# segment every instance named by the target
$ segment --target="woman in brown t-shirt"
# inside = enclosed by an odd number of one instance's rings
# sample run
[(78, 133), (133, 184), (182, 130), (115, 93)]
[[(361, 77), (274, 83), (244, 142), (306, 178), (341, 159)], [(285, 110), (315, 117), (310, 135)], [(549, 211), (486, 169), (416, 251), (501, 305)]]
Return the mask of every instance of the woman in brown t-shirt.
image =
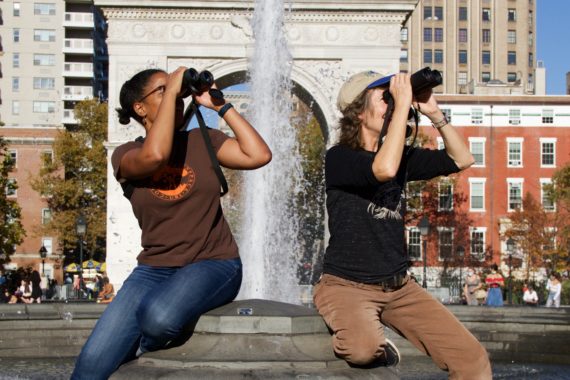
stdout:
[[(223, 215), (220, 203), (220, 185), (211, 164), (200, 130), (180, 131), (183, 123), (183, 97), (188, 90), (181, 87), (185, 68), (181, 67), (169, 74), (161, 70), (150, 69), (140, 72), (122, 86), (120, 96), (119, 122), (127, 125), (132, 118), (141, 124), (147, 133), (144, 141), (129, 142), (116, 148), (112, 155), (112, 163), (115, 177), (123, 186), (128, 184), (133, 190), (129, 200), (142, 231), (141, 240), (142, 250), (137, 258), (138, 264), (122, 286), (99, 320), (76, 362), (73, 379), (106, 379), (122, 364), (144, 353), (179, 344), (186, 339), (188, 327), (207, 311), (232, 301), (238, 293), (241, 282), (242, 269), (237, 246)], [(208, 130), (217, 159), (223, 167), (233, 169), (255, 169), (265, 165), (271, 160), (271, 151), (259, 134), (228, 102), (212, 98), (208, 90), (198, 94), (194, 90), (193, 99), (197, 104), (219, 112), (236, 136), (231, 138), (217, 130)]]

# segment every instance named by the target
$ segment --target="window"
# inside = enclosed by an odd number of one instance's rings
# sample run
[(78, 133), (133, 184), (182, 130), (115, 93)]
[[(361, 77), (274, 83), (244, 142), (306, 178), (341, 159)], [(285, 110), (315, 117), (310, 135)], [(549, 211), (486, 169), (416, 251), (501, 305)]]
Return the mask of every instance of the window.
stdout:
[(443, 42), (443, 28), (434, 28), (434, 41), (437, 42)]
[(435, 6), (434, 9), (434, 19), (437, 20), (443, 20), (443, 7)]
[(542, 123), (547, 124), (552, 124), (553, 122), (554, 114), (554, 110), (552, 109), (543, 109), (542, 112)]
[[(47, 252), (48, 255), (52, 255), (53, 249), (53, 242), (51, 237), (42, 237), (42, 245), (46, 248)], [(47, 266), (45, 269), (46, 275), (48, 271), (48, 270)], [(49, 277), (52, 277), (53, 279), (53, 275)]]
[(6, 183), (5, 194), (9, 197), (16, 197), (17, 195), (17, 188), (16, 179), (12, 178), (9, 178)]
[(19, 68), (20, 66), (20, 57), (19, 53), (13, 53), (12, 62), (13, 68)]
[(423, 31), (423, 38), (424, 42), (431, 42), (432, 40), (432, 28), (424, 28)]
[(522, 150), (524, 139), (522, 138), (507, 138), (508, 154), (508, 167), (523, 167), (522, 157), (523, 158), (522, 154)]
[(53, 30), (35, 29), (34, 32), (34, 41), (39, 42), (54, 42), (55, 40), (55, 31)]
[(545, 227), (544, 231), (545, 231), (544, 237), (547, 242), (545, 242), (547, 243), (542, 245), (542, 250), (546, 252), (555, 250), (556, 248), (556, 228), (554, 227)]
[(52, 217), (52, 214), (50, 209), (48, 208), (43, 208), (42, 211), (42, 223), (43, 225), (47, 224), (51, 221)]
[(541, 150), (541, 167), (556, 167), (556, 138), (540, 138)]
[(421, 245), (421, 236), (419, 228), (415, 227), (408, 228), (408, 255), (411, 260), (419, 260), (422, 258)]
[(408, 49), (401, 49), (400, 56), (400, 62), (404, 63), (407, 62), (408, 62)]
[(452, 259), (453, 255), (453, 229), (444, 227), (438, 227), (439, 257), (440, 260)]
[(444, 179), (439, 182), (438, 187), (438, 199), (439, 197), (438, 211), (449, 211), (453, 209), (453, 184), (451, 181)]
[(491, 73), (489, 72), (482, 72), (481, 75), (481, 79), (483, 83), (489, 82), (491, 78)]
[(459, 11), (458, 18), (460, 21), (464, 21), (468, 20), (468, 8), (466, 7), (459, 7)]
[(434, 50), (434, 63), (443, 63), (443, 50), (439, 49), (435, 49), (437, 50)]
[(36, 89), (51, 90), (55, 88), (55, 78), (50, 78), (34, 77), (33, 79), (33, 83), (34, 89)]
[(486, 227), (470, 227), (471, 254), (482, 261), (484, 259), (485, 251), (485, 241)]
[(421, 182), (407, 182), (406, 185), (406, 189), (407, 211), (416, 211), (421, 210), (423, 206), (422, 201), (422, 192), (423, 188), (422, 187)]
[(533, 33), (531, 32), (529, 32), (528, 37), (528, 41), (529, 47), (532, 47), (533, 46), (533, 42), (534, 38), (533, 37)]
[(13, 30), (13, 42), (17, 43), (20, 42), (20, 29), (16, 28), (14, 29)]
[(20, 102), (18, 100), (14, 100), (13, 102), (12, 100), (12, 114), (15, 115), (19, 115), (20, 113)]
[(489, 29), (483, 29), (482, 32), (482, 42), (485, 43), (490, 43), (491, 41), (491, 30)]
[(508, 64), (511, 65), (516, 65), (516, 52), (514, 51), (509, 51), (508, 54)]
[(18, 2), (14, 2), (13, 5), (13, 16), (15, 17), (19, 17), (20, 15), (21, 8), (21, 4)]
[(483, 120), (483, 109), (481, 108), (473, 108), (471, 114), (471, 120), (472, 124), (482, 124)]
[(544, 210), (547, 211), (552, 212), (550, 211), (555, 211), (556, 207), (550, 193), (547, 188), (552, 182), (553, 181), (549, 178), (542, 178), (540, 179), (541, 189), (541, 203)]
[(20, 85), (20, 78), (18, 77), (13, 77), (12, 80), (12, 91), (17, 92), (19, 91)]
[(533, 53), (529, 53), (528, 58), (528, 67), (531, 68), (533, 67), (534, 58), (533, 57)]
[(491, 53), (492, 52), (486, 50), (482, 51), (482, 64), (487, 65), (489, 65), (491, 62)]
[(55, 102), (51, 101), (34, 101), (33, 104), (33, 112), (36, 113), (54, 113), (55, 111)]
[(514, 9), (510, 8), (509, 10), (508, 8), (508, 21), (511, 22), (516, 21), (516, 9)]
[(442, 108), (440, 107), (441, 110), (444, 115), (449, 123), (452, 123), (452, 113), (451, 109), (447, 108)]
[(441, 136), (437, 136), (436, 140), (437, 142), (437, 150), (441, 150), (445, 149), (445, 145), (442, 137)]
[(516, 81), (517, 79), (517, 74), (513, 72), (509, 72), (508, 74), (507, 72), (507, 81), (510, 83), (512, 83)]
[(17, 150), (11, 149), (7, 152), (9, 152), (10, 159), (11, 159), (13, 164), (16, 169), (17, 166), (17, 159), (18, 153), (17, 155)]
[(516, 30), (508, 30), (507, 35), (507, 43), (511, 44), (515, 44), (516, 42)]
[(45, 150), (41, 152), (41, 159), (44, 166), (48, 163), (53, 163), (53, 150)]
[(470, 192), (470, 211), (485, 211), (485, 188), (486, 178), (469, 178)]
[(408, 29), (407, 27), (403, 27), (400, 32), (401, 42), (407, 42), (408, 40)]
[(483, 8), (482, 11), (482, 20), (485, 21), (490, 21), (491, 19), (491, 9), (489, 8)]
[(431, 49), (424, 49), (423, 58), (424, 63), (431, 63), (433, 62), (433, 58), (432, 56), (433, 54)]
[(468, 34), (467, 29), (461, 28), (459, 29), (458, 38), (458, 42), (463, 43), (469, 42), (468, 41)]
[(519, 109), (509, 109), (509, 115), (508, 113), (509, 120), (509, 124), (512, 125), (519, 125), (521, 121), (521, 110)]
[(459, 50), (459, 64), (467, 64), (467, 50)]
[(478, 167), (485, 167), (485, 147), (486, 139), (483, 137), (469, 137), (470, 151), (473, 156), (475, 161), (473, 166)]
[(37, 15), (55, 15), (56, 11), (55, 4), (51, 3), (35, 3), (34, 6), (34, 14)]
[(513, 211), (517, 209), (522, 209), (522, 192), (523, 178), (507, 178), (508, 184), (508, 211)]
[(432, 19), (432, 7), (430, 6), (424, 6), (424, 20), (427, 20)]
[(467, 72), (458, 72), (458, 76), (457, 81), (459, 85), (466, 85), (467, 83)]
[(529, 11), (528, 16), (528, 23), (529, 27), (532, 27), (534, 18), (533, 13), (532, 11)]
[(55, 65), (55, 55), (49, 54), (34, 54), (34, 66), (51, 66)]

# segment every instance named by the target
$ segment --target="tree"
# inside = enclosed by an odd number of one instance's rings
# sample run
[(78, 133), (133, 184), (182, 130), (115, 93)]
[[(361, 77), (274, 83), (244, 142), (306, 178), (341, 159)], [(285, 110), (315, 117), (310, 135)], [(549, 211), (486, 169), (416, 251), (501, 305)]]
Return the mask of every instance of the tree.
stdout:
[(9, 178), (9, 173), (14, 169), (14, 162), (8, 152), (7, 143), (0, 135), (0, 265), (10, 261), (10, 256), (14, 254), (15, 250), (15, 246), (20, 245), (26, 234), (21, 222), (21, 209), (16, 200), (7, 196), (18, 188), (17, 183)]
[(510, 227), (505, 231), (505, 237), (513, 239), (524, 254), (523, 260), (526, 264), (526, 279), (528, 280), (530, 276), (530, 270), (535, 271), (538, 267), (548, 266), (552, 269), (557, 270), (562, 269), (566, 266), (568, 254), (565, 245), (560, 244), (563, 236), (564, 231), (567, 227), (566, 219), (562, 217), (562, 213), (550, 212), (545, 211), (530, 193), (526, 193), (523, 202), (523, 207), (515, 211), (510, 217), (511, 223)]
[[(85, 238), (85, 249), (87, 256), (100, 261), (105, 261), (106, 229), (107, 154), (104, 145), (107, 134), (107, 104), (93, 99), (79, 102), (74, 109), (75, 115), (80, 124), (73, 130), (61, 130), (54, 141), (54, 157), (44, 157), (44, 164), (39, 173), (31, 182), (33, 188), (44, 196), (52, 213), (52, 220), (39, 228), (41, 233), (57, 236), (66, 258), (76, 251), (78, 240), (75, 230), (75, 223), (81, 212), (87, 220), (87, 232)], [(76, 262), (75, 256), (71, 259)]]
[(552, 184), (548, 185), (546, 189), (553, 201), (557, 203), (561, 208), (567, 212), (570, 212), (570, 163), (569, 163), (555, 173), (552, 179)]

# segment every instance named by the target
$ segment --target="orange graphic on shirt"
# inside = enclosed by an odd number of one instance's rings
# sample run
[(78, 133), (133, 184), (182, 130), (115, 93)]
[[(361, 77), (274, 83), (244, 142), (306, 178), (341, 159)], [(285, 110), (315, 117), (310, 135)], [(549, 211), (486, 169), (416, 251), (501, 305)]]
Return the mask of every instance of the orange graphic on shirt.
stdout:
[(195, 174), (192, 168), (186, 165), (183, 167), (172, 167), (168, 166), (152, 176), (151, 181), (151, 193), (158, 198), (165, 200), (175, 200), (180, 199), (188, 193), (195, 183)]

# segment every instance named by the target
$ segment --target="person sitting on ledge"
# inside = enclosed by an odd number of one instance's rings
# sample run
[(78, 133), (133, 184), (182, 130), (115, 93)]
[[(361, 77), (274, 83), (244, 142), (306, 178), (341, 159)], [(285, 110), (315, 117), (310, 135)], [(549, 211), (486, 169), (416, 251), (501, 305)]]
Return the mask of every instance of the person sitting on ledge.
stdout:
[[(111, 159), (115, 177), (119, 183), (132, 186), (132, 192), (128, 197), (141, 229), (142, 252), (137, 257), (138, 265), (134, 268), (100, 318), (77, 359), (72, 379), (107, 379), (120, 365), (146, 353), (179, 344), (203, 313), (231, 302), (237, 295), (241, 284), (242, 268), (237, 245), (222, 211), (220, 199), (220, 182), (217, 176), (200, 129), (185, 130), (183, 95), (189, 90), (181, 87), (185, 68), (180, 67), (170, 74), (160, 70), (150, 69), (139, 72), (123, 84), (120, 93), (119, 123), (129, 124), (131, 117), (145, 128), (146, 139), (125, 143), (114, 150)], [(227, 168), (244, 170), (262, 167), (271, 160), (271, 151), (265, 142), (248, 121), (223, 99), (211, 97), (218, 92), (207, 90), (192, 94), (195, 103), (214, 110), (227, 122), (235, 137), (230, 137), (218, 130), (207, 129), (215, 156), (221, 165)]]
[[(353, 366), (396, 365), (400, 359), (396, 347), (384, 336), (384, 325), (401, 335), (430, 357), (442, 369), (448, 371), (451, 378), (462, 379), (491, 379), (491, 369), (487, 351), (448, 309), (415, 282), (408, 273), (409, 257), (405, 248), (405, 228), (404, 224), (406, 182), (429, 179), (458, 172), (472, 165), (474, 160), (462, 138), (446, 119), (430, 90), (421, 97), (414, 98), (409, 74), (399, 74), (389, 77), (370, 71), (354, 75), (343, 85), (338, 96), (337, 105), (341, 113), (339, 143), (327, 151), (325, 162), (326, 202), (329, 219), (330, 240), (324, 258), (323, 274), (314, 289), (314, 304), (331, 330), (334, 352)], [(406, 146), (406, 129), (412, 102), (414, 107), (428, 117), (444, 140), (445, 150), (432, 150)], [(382, 140), (385, 120), (388, 131)], [(393, 100), (384, 97), (388, 91)]]
[(105, 275), (102, 279), (102, 290), (98, 293), (97, 302), (100, 303), (105, 303), (103, 304), (109, 303), (113, 300), (114, 296), (114, 289), (113, 285), (109, 282), (109, 278)]
[(532, 285), (528, 285), (526, 290), (524, 292), (523, 297), (523, 301), (525, 305), (532, 306), (537, 306), (538, 302), (538, 296)]

